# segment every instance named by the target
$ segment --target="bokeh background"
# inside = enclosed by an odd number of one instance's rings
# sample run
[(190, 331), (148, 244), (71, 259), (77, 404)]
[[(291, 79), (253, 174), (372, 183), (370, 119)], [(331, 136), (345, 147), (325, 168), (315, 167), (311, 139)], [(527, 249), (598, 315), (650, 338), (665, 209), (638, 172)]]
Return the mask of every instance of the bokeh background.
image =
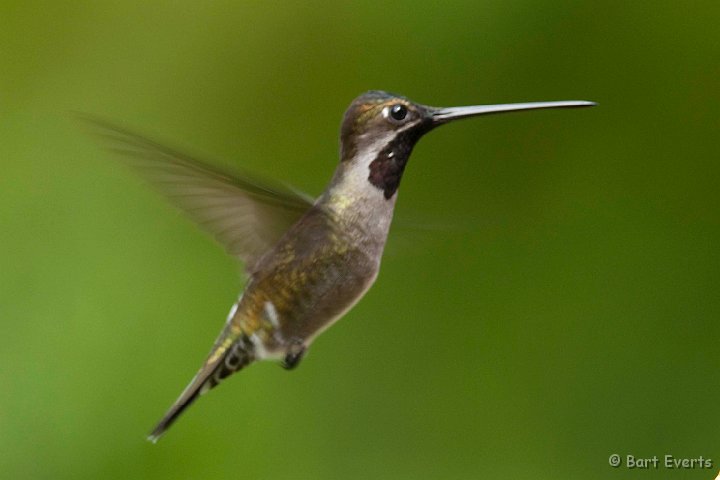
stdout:
[[(199, 2), (1, 2), (0, 11), (0, 477), (64, 479), (90, 478), (427, 479), (513, 478), (518, 479), (713, 478), (719, 468), (720, 334), (720, 147), (720, 4), (714, 0), (691, 2), (468, 1), (448, 3), (415, 1)], [(321, 192), (337, 161), (337, 133), (343, 110), (356, 95), (368, 89), (386, 89), (432, 105), (575, 99), (597, 100), (596, 109), (523, 113), (469, 120), (432, 132), (415, 150), (401, 188), (395, 225), (379, 280), (363, 301), (315, 343), (300, 368), (290, 373), (271, 363), (256, 365), (231, 379), (191, 408), (156, 446), (145, 441), (146, 434), (198, 369), (243, 284), (239, 268), (219, 247), (94, 143), (72, 119), (73, 110), (98, 114), (185, 149), (292, 183), (313, 195)], [(609, 454), (713, 458), (713, 469), (636, 471), (607, 465)]]

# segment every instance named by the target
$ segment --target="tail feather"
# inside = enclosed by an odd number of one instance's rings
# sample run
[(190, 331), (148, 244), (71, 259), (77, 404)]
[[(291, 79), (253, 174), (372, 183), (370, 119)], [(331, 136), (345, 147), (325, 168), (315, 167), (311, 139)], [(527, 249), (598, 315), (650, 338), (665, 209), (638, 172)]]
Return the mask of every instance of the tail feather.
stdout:
[[(191, 405), (198, 397), (216, 386), (225, 378), (241, 369), (255, 360), (253, 343), (243, 333), (239, 339), (227, 346), (217, 345), (211, 353), (209, 358), (180, 396), (149, 435), (147, 439), (155, 444), (185, 409)], [(224, 352), (217, 350), (224, 348)]]

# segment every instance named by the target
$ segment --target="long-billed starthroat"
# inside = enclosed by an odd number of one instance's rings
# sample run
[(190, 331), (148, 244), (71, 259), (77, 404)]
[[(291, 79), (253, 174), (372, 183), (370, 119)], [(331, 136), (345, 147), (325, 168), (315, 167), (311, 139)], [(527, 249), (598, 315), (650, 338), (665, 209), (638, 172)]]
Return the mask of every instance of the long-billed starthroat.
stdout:
[(154, 142), (142, 136), (97, 119), (90, 120), (113, 144), (129, 165), (216, 238), (229, 254), (243, 262), (248, 279), (244, 290), (230, 311), (224, 327), (199, 371), (148, 437), (154, 443), (194, 400), (217, 385), (227, 377), (255, 361), (271, 359), (280, 360), (287, 370), (297, 366), (313, 340), (342, 316), (360, 300), (376, 279), (393, 214), (400, 182), (413, 147), (422, 136), (439, 126), (458, 119), (488, 114), (526, 110), (593, 106), (593, 102), (581, 101), (544, 102), (438, 108), (415, 103), (404, 97), (380, 91), (370, 91), (356, 98), (345, 112), (340, 131), (340, 161), (327, 188), (317, 199), (258, 179), (255, 175), (231, 173)]

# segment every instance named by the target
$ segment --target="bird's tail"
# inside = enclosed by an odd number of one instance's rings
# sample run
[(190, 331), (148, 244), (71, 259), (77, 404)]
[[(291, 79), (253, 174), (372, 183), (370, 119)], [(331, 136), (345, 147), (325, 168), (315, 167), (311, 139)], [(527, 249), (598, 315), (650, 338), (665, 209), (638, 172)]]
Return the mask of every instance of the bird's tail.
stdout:
[(245, 333), (241, 333), (239, 337), (228, 335), (229, 332), (223, 331), (212, 350), (206, 362), (180, 396), (149, 435), (148, 440), (154, 443), (159, 439), (185, 409), (193, 403), (197, 398), (217, 385), (226, 377), (241, 369), (255, 360), (255, 349), (252, 342)]

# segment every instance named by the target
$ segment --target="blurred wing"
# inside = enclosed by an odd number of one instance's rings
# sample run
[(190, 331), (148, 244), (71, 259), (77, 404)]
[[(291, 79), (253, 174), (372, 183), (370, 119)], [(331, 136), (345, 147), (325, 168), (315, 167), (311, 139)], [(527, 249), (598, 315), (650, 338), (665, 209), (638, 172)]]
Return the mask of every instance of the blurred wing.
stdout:
[(277, 242), (284, 232), (293, 224), (312, 206), (313, 200), (305, 195), (286, 187), (271, 184), (248, 174), (233, 174), (152, 141), (147, 138), (99, 119), (82, 116), (82, 120), (88, 122), (99, 135), (105, 140), (112, 151), (123, 156), (124, 162), (137, 172), (212, 235), (223, 245), (228, 253), (244, 261), (246, 270), (252, 272), (256, 260)]

